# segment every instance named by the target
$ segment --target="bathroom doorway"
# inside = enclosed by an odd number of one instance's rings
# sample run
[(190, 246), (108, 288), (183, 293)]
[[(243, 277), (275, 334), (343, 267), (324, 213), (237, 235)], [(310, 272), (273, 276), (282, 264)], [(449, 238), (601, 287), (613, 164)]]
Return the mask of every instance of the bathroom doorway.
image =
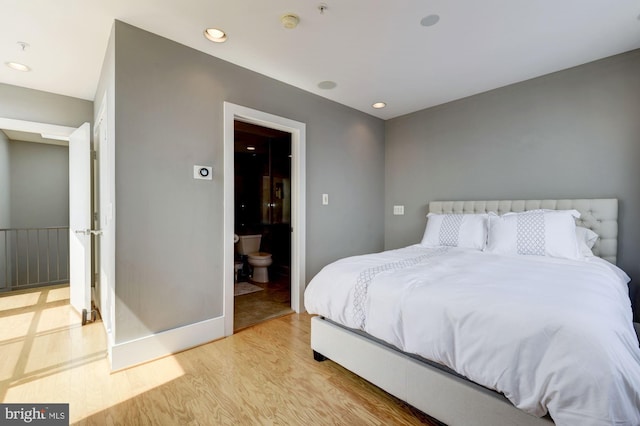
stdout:
[(291, 156), (292, 142), (291, 133), (234, 119), (234, 232), (239, 238), (234, 251), (234, 332), (263, 321), (293, 312), (291, 305), (291, 175)]

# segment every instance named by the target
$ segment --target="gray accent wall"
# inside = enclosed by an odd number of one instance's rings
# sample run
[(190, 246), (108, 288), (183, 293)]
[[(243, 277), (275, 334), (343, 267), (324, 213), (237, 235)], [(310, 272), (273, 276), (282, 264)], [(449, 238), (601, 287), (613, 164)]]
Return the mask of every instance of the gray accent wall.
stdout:
[[(116, 310), (115, 342), (118, 343), (219, 316), (223, 313), (223, 270), (233, 266), (223, 264), (223, 102), (229, 102), (306, 123), (307, 127), (307, 218), (307, 278), (311, 277), (328, 262), (349, 255), (381, 250), (383, 246), (384, 204), (384, 125), (383, 121), (121, 22), (115, 22), (115, 84)], [(192, 176), (194, 164), (213, 166), (213, 181), (194, 180)], [(321, 193), (329, 193), (330, 205), (321, 206)]]
[[(0, 131), (0, 229), (10, 228), (10, 172), (9, 147), (9, 141), (3, 131)], [(9, 244), (7, 240), (7, 234), (0, 231), (0, 291), (7, 286), (7, 282), (12, 273), (11, 269), (10, 262), (5, 261), (5, 258)]]
[[(637, 224), (640, 198), (640, 49), (626, 53), (386, 121), (385, 178), (385, 248), (389, 249), (419, 242), (424, 231), (428, 201), (436, 200), (596, 198), (614, 197), (619, 199), (619, 245), (618, 264), (632, 277), (640, 278), (640, 228)], [(405, 216), (392, 216), (393, 204), (405, 204)]]
[[(0, 229), (10, 227), (10, 207), (9, 203), (10, 199), (10, 169), (9, 146), (9, 141), (4, 133), (0, 131)], [(0, 248), (0, 255), (4, 254), (4, 248)], [(0, 245), (4, 246), (1, 241), (0, 239)]]
[(86, 100), (0, 83), (0, 117), (37, 122), (74, 127), (78, 127), (85, 122), (92, 122), (93, 112), (93, 101)]
[(9, 146), (11, 164), (10, 171), (10, 215), (12, 228), (36, 228), (60, 226), (69, 226), (69, 168), (68, 147), (46, 144), (17, 141), (10, 141)]
[[(66, 206), (67, 218), (63, 219), (64, 210), (59, 205), (60, 197), (66, 198), (68, 204), (68, 184), (65, 197), (57, 188), (51, 195), (43, 195), (45, 199), (56, 199), (50, 219), (42, 219), (47, 215), (47, 211), (34, 212), (30, 210), (34, 202), (27, 199), (38, 189), (29, 189), (29, 180), (46, 173), (63, 173), (57, 167), (62, 167), (61, 158), (63, 152), (69, 148), (22, 142), (7, 142), (6, 149), (9, 153), (7, 159), (7, 168), (3, 167), (2, 158), (3, 144), (0, 140), (0, 190), (7, 184), (12, 190), (11, 197), (0, 195), (0, 214), (5, 209), (12, 213), (10, 223), (5, 225), (10, 227), (59, 225), (68, 223), (68, 205)], [(93, 121), (93, 102), (86, 100), (0, 83), (0, 117), (65, 126), (77, 127), (84, 123)], [(34, 176), (30, 179), (28, 170), (29, 162), (34, 166), (42, 166), (44, 169), (33, 169)], [(24, 158), (28, 151), (36, 156), (32, 159)], [(45, 151), (52, 155), (51, 162), (47, 162)], [(62, 178), (58, 176), (60, 180), (50, 184), (59, 187)], [(68, 159), (65, 171), (68, 183)], [(2, 179), (6, 175), (8, 180)], [(21, 194), (23, 188), (26, 192)], [(14, 207), (14, 202), (19, 204)]]

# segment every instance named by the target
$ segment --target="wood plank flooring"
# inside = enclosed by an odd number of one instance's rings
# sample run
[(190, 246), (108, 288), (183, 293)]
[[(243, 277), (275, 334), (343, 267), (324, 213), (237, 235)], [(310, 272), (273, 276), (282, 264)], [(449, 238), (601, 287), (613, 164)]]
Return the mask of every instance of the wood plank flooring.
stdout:
[(263, 283), (251, 282), (261, 287), (265, 290), (257, 292), (234, 297), (234, 330), (235, 332), (269, 319), (292, 313), (291, 304), (291, 298), (290, 281), (289, 276), (284, 274), (280, 275), (272, 274), (272, 281), (268, 283)]
[(230, 337), (119, 372), (109, 373), (104, 328), (101, 322), (80, 326), (80, 318), (68, 304), (68, 286), (56, 286), (18, 294), (0, 296), (0, 400), (4, 402), (46, 403), (61, 402), (70, 403), (70, 424), (89, 425), (311, 425), (436, 425), (428, 417), (330, 361), (314, 362), (309, 345), (310, 315), (290, 314), (246, 329)]

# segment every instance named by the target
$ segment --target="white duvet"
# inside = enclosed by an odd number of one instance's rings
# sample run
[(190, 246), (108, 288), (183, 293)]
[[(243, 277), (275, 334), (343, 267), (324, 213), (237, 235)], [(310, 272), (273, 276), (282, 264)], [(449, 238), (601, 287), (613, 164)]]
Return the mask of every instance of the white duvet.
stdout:
[(308, 312), (321, 315), (349, 327), (358, 328), (403, 350), (443, 364), (475, 382), (502, 393), (517, 407), (533, 415), (544, 416), (548, 411), (557, 425), (640, 425), (640, 348), (633, 328), (626, 274), (612, 264), (598, 258), (578, 261), (532, 256), (501, 256), (468, 249), (428, 249), (415, 245), (406, 248), (340, 260), (327, 266), (310, 282), (305, 293), (305, 306)]

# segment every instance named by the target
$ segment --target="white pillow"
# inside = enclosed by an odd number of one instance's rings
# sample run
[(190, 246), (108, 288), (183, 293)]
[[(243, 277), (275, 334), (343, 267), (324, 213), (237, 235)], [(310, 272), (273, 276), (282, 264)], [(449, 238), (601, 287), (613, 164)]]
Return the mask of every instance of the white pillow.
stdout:
[(586, 257), (590, 257), (595, 256), (591, 250), (599, 237), (599, 235), (593, 231), (587, 228), (576, 226), (576, 237), (579, 249), (582, 255)]
[(549, 256), (572, 259), (585, 259), (580, 252), (576, 236), (575, 218), (580, 218), (580, 213), (575, 210), (533, 210), (519, 213), (508, 213), (501, 216), (490, 214), (488, 219), (489, 227), (486, 251), (501, 254)]
[(487, 232), (487, 214), (439, 214), (429, 213), (427, 216), (428, 220), (422, 240), (421, 245), (427, 247), (433, 247), (448, 246), (470, 248), (482, 250), (486, 244)]

